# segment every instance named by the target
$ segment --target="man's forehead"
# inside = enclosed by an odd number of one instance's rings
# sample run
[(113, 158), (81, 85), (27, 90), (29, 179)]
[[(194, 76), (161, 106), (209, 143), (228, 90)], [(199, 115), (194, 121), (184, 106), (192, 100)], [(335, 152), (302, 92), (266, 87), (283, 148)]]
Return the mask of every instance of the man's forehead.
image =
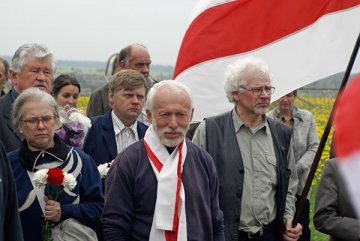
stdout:
[(255, 70), (246, 74), (245, 77), (247, 84), (252, 85), (263, 84), (269, 84), (270, 86), (270, 77), (268, 74), (261, 71), (257, 71)]
[(49, 59), (45, 58), (37, 58), (33, 57), (29, 57), (27, 58), (25, 63), (26, 63), (24, 67), (38, 67), (36, 66), (43, 67), (45, 65), (46, 67), (50, 67), (51, 69), (51, 64)]
[(137, 57), (135, 56), (129, 59), (129, 61), (130, 63), (135, 64), (140, 63), (147, 64), (151, 64), (151, 60), (150, 57)]

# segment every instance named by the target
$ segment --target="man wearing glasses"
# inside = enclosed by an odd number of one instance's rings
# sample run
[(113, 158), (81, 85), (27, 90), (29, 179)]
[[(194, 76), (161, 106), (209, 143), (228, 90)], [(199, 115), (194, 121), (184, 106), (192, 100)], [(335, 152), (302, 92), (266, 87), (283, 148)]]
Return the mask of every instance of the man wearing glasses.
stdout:
[(213, 158), (217, 169), (220, 185), (219, 197), (220, 201), (220, 207), (224, 214), (225, 234), (227, 241), (249, 240), (253, 241), (262, 240), (266, 241), (297, 240), (301, 234), (302, 228), (299, 223), (293, 228), (291, 223), (295, 210), (295, 195), (298, 182), (291, 139), (291, 130), (284, 125), (267, 118), (265, 114), (270, 103), (271, 95), (275, 89), (272, 85), (267, 64), (259, 58), (248, 58), (229, 65), (225, 73), (224, 88), (230, 102), (234, 103), (234, 109), (223, 114), (205, 119), (198, 127), (193, 138), (193, 142), (206, 149)]
[(53, 55), (46, 46), (38, 44), (24, 44), (17, 49), (12, 59), (9, 71), (9, 76), (12, 81), (12, 89), (5, 95), (0, 98), (0, 140), (2, 141), (7, 152), (17, 149), (22, 144), (23, 137), (11, 123), (11, 109), (14, 101), (21, 92), (31, 87), (36, 87), (50, 94), (52, 87), (53, 73), (55, 69), (54, 59)]

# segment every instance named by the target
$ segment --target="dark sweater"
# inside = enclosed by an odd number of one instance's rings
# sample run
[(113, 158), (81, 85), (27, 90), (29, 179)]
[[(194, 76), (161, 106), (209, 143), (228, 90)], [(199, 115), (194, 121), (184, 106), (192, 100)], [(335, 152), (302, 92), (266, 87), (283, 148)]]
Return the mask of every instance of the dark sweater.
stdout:
[[(106, 240), (135, 240), (142, 241), (149, 240), (149, 236), (152, 223), (157, 194), (157, 180), (151, 166), (144, 147), (143, 139), (131, 145), (120, 154), (117, 157), (112, 165), (107, 178), (104, 210), (102, 218), (104, 233)], [(224, 240), (224, 235), (223, 214), (219, 208), (218, 197), (218, 181), (215, 168), (211, 158), (207, 153), (188, 141), (187, 144), (187, 156), (183, 168), (182, 177), (185, 193), (185, 202), (188, 240), (208, 241), (217, 240), (215, 241)]]

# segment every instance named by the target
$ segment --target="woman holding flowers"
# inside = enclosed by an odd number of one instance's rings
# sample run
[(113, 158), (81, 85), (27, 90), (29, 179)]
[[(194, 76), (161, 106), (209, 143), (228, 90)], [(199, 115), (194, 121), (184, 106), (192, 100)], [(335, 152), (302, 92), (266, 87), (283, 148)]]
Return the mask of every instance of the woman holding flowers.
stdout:
[(92, 158), (79, 149), (64, 144), (55, 133), (59, 120), (59, 114), (57, 104), (52, 96), (36, 88), (29, 88), (20, 94), (13, 104), (12, 117), (13, 122), (25, 138), (20, 148), (8, 154), (9, 159), (16, 179), (19, 209), (24, 239), (28, 241), (51, 240), (51, 235), (48, 239), (44, 237), (50, 233), (51, 227), (64, 221), (73, 218), (96, 231), (98, 238), (102, 240), (100, 216), (103, 206), (103, 197), (101, 189), (101, 180), (95, 164)]

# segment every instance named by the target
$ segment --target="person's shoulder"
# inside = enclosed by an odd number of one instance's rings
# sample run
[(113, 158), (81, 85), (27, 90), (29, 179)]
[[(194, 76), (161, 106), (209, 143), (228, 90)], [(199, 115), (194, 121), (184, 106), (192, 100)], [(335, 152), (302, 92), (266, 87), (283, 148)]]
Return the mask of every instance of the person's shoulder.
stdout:
[(267, 118), (268, 123), (270, 127), (270, 129), (274, 129), (277, 132), (281, 132), (281, 133), (286, 135), (291, 136), (292, 131), (290, 127), (280, 121), (272, 119), (273, 118)]
[(83, 165), (87, 166), (94, 163), (95, 166), (95, 163), (91, 156), (84, 151), (80, 148), (79, 147), (75, 147), (69, 146), (67, 144), (67, 148), (68, 152), (72, 152), (73, 156), (80, 157), (81, 161)]
[(332, 158), (334, 159), (330, 159), (325, 162), (324, 167), (324, 168), (331, 169), (336, 169), (337, 167), (337, 165), (336, 158)]
[(13, 102), (11, 100), (12, 98), (10, 93), (12, 92), (10, 91), (4, 95), (0, 97), (0, 106), (4, 106), (2, 105), (6, 104)]
[(224, 118), (227, 118), (230, 114), (231, 116), (231, 111), (227, 111), (225, 112), (214, 116), (206, 117), (205, 120), (216, 120)]
[(17, 149), (15, 150), (7, 153), (8, 160), (9, 159), (10, 160), (18, 159), (19, 157), (19, 149)]
[(194, 154), (202, 159), (207, 161), (208, 160), (212, 160), (212, 158), (208, 152), (204, 149), (193, 143), (189, 140), (186, 140), (186, 144), (187, 146), (188, 152)]
[(305, 120), (314, 118), (313, 117), (313, 113), (305, 109), (303, 109), (296, 107), (296, 112)]
[(143, 139), (138, 141), (132, 144), (127, 147), (115, 157), (113, 164), (114, 165), (123, 167), (126, 166), (133, 166), (133, 167), (137, 166), (144, 161), (144, 157), (143, 154), (146, 155)]
[(272, 119), (276, 119), (276, 107), (265, 114), (267, 115), (265, 116), (272, 118)]
[(142, 129), (147, 130), (149, 126), (144, 123), (140, 121), (138, 121), (137, 124), (140, 129)]
[(91, 96), (95, 96), (100, 94), (100, 93), (105, 91), (108, 90), (109, 86), (109, 83), (108, 82), (102, 85), (96, 89), (91, 93)]
[(111, 119), (111, 111), (108, 111), (106, 112), (102, 115), (94, 116), (90, 118), (92, 125), (96, 125), (94, 126), (101, 124), (105, 121)]

